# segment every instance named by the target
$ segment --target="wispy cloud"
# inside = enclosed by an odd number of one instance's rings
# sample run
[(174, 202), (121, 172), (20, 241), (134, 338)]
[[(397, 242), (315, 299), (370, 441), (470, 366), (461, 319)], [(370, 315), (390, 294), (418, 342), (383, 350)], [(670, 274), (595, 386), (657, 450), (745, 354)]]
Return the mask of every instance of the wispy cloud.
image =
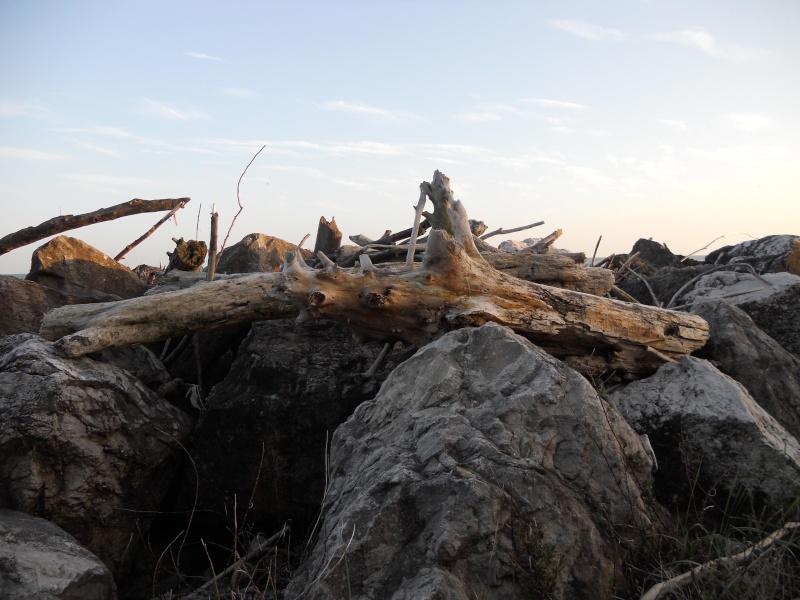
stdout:
[(226, 95), (239, 98), (247, 99), (251, 99), (255, 98), (259, 95), (250, 89), (233, 87), (227, 87), (221, 91)]
[(409, 111), (382, 108), (366, 104), (341, 101), (333, 101), (316, 105), (321, 109), (331, 111), (337, 111), (364, 116), (376, 119), (384, 120), (397, 121), (413, 119), (417, 118), (414, 114)]
[(38, 101), (27, 102), (6, 100), (0, 100), (0, 117), (5, 117), (9, 118), (16, 117), (24, 117), (41, 119), (49, 117), (51, 112), (48, 108)]
[(203, 53), (193, 52), (185, 52), (184, 55), (191, 58), (203, 60), (214, 61), (221, 61), (224, 59), (214, 56)]
[(502, 117), (496, 112), (492, 112), (488, 110), (482, 110), (467, 111), (458, 113), (452, 115), (452, 118), (463, 121), (472, 122), (497, 122), (502, 120)]
[(194, 107), (183, 107), (179, 108), (167, 103), (145, 98), (140, 99), (140, 109), (143, 114), (154, 117), (185, 121), (207, 119), (211, 118), (208, 114)]
[(660, 118), (658, 122), (666, 126), (676, 130), (683, 131), (687, 131), (688, 129), (687, 125), (683, 121), (674, 119)]
[(7, 159), (11, 159), (29, 161), (54, 161), (65, 160), (64, 156), (53, 153), (24, 148), (14, 147), (0, 147), (0, 158)]
[(90, 126), (92, 127), (76, 128), (55, 128), (53, 131), (76, 134), (88, 134), (112, 137), (123, 139), (132, 139), (137, 137), (123, 128), (119, 127), (99, 126)]
[(653, 34), (647, 37), (652, 40), (669, 42), (687, 46), (700, 50), (714, 57), (734, 61), (749, 61), (761, 59), (769, 54), (766, 50), (750, 47), (746, 47), (734, 44), (722, 44), (712, 35), (700, 29), (685, 29)]
[(613, 41), (625, 41), (629, 39), (629, 35), (622, 31), (614, 28), (605, 27), (582, 21), (566, 20), (550, 20), (550, 26), (560, 30), (582, 38), (600, 42)]
[(582, 110), (587, 108), (586, 106), (577, 103), (558, 100), (536, 98), (538, 99), (525, 99), (521, 102), (529, 103), (546, 108), (552, 108), (576, 110)]
[(104, 146), (79, 141), (75, 141), (76, 145), (81, 148), (94, 152), (117, 158), (121, 157), (121, 154), (115, 150)]
[(738, 130), (751, 133), (772, 127), (773, 121), (768, 117), (760, 114), (748, 113), (729, 113), (723, 116), (723, 122), (728, 126)]
[(62, 174), (63, 177), (72, 181), (84, 184), (101, 186), (122, 187), (148, 185), (154, 183), (146, 179), (131, 177), (112, 176), (91, 174), (79, 174), (73, 173), (71, 174)]

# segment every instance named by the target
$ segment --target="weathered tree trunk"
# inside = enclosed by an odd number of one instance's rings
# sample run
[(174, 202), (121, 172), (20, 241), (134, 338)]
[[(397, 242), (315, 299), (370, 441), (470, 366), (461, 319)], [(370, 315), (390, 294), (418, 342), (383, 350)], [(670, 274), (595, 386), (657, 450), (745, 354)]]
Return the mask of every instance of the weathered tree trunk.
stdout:
[(168, 210), (172, 210), (189, 202), (190, 198), (148, 200), (134, 199), (128, 202), (81, 215), (66, 215), (53, 218), (34, 227), (29, 227), (8, 235), (0, 239), (0, 256), (12, 250), (56, 234), (96, 223), (112, 220), (130, 215)]
[(298, 319), (329, 319), (345, 323), (366, 337), (387, 340), (399, 339), (420, 346), (454, 328), (479, 325), (491, 321), (507, 326), (584, 373), (595, 376), (611, 370), (638, 375), (649, 374), (665, 361), (677, 359), (702, 346), (709, 335), (706, 321), (694, 315), (632, 304), (526, 282), (496, 270), (477, 251), (464, 209), (457, 200), (448, 207), (455, 237), (437, 229), (430, 234), (422, 266), (408, 271), (401, 267), (378, 269), (365, 258), (361, 266), (345, 271), (321, 254), (322, 270), (308, 268), (298, 251), (286, 253), (283, 271), (199, 284), (189, 289), (106, 304), (62, 307), (45, 315), (40, 333), (49, 340), (60, 339), (56, 346), (69, 357), (87, 354), (109, 346), (126, 346), (240, 322), (300, 315)]
[(318, 252), (322, 252), (327, 255), (331, 255), (341, 246), (342, 234), (335, 222), (335, 217), (328, 222), (324, 216), (320, 217), (314, 252), (315, 256)]
[(484, 253), (484, 258), (497, 270), (515, 277), (540, 284), (567, 289), (600, 296), (605, 295), (614, 285), (615, 281), (613, 272), (607, 269), (579, 265), (567, 255), (559, 254), (542, 254), (524, 251), (516, 253)]

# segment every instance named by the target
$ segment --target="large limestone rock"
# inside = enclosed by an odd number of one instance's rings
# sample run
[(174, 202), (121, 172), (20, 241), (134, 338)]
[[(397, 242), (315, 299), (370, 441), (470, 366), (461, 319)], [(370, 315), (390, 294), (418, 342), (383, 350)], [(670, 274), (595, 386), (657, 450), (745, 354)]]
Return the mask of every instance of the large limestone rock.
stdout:
[(286, 597), (366, 599), (501, 598), (611, 598), (620, 584), (621, 556), (638, 548), (642, 537), (652, 531), (640, 486), (647, 483), (652, 465), (637, 435), (579, 374), (508, 330), (491, 323), (479, 328), (454, 331), (427, 346), (390, 374), (375, 399), (362, 404), (336, 432), (331, 443), (330, 478), (319, 536), (310, 557), (290, 582)]
[[(193, 437), (192, 455), (199, 474), (198, 522), (231, 513), (236, 499), (242, 511), (252, 495), (253, 503), (247, 518), (272, 532), (291, 519), (294, 536), (299, 536), (311, 529), (317, 517), (325, 483), (324, 462), (326, 444), (336, 427), (348, 417), (359, 403), (371, 398), (377, 393), (379, 382), (361, 375), (370, 368), (380, 349), (378, 344), (358, 345), (348, 327), (324, 321), (299, 324), (291, 320), (256, 323), (246, 337), (226, 378), (211, 391)], [(194, 471), (190, 470), (182, 495), (184, 509), (195, 501)]]
[(705, 262), (709, 264), (724, 265), (744, 262), (753, 266), (758, 273), (788, 272), (800, 276), (800, 236), (794, 235), (772, 235), (756, 240), (750, 240), (731, 246), (726, 246), (712, 252), (706, 256)]
[(32, 256), (31, 269), (27, 279), (68, 294), (110, 301), (141, 296), (150, 287), (131, 270), (89, 245), (77, 239), (66, 236), (57, 236), (35, 250)]
[(714, 361), (722, 371), (744, 386), (756, 402), (780, 423), (790, 433), (800, 440), (800, 360), (759, 329), (745, 312), (727, 302), (718, 300), (697, 303), (691, 310), (709, 322), (710, 336), (704, 347), (694, 355)]
[[(268, 235), (257, 233), (250, 233), (239, 242), (224, 250), (215, 270), (220, 273), (237, 273), (270, 272), (278, 271), (282, 267), (284, 253), (295, 249), (297, 245)], [(311, 257), (311, 251), (303, 252), (305, 258)]]
[(66, 530), (107, 564), (116, 577), (124, 573), (154, 512), (159, 509), (181, 455), (179, 443), (186, 440), (191, 425), (188, 418), (125, 371), (87, 358), (65, 359), (56, 354), (50, 343), (30, 334), (18, 334), (0, 339), (0, 500), (2, 506), (46, 518)]
[(744, 387), (719, 371), (707, 361), (693, 357), (687, 357), (676, 363), (665, 363), (652, 377), (631, 383), (609, 397), (637, 432), (648, 435), (659, 464), (655, 485), (656, 494), (667, 504), (675, 496), (684, 506), (691, 496), (701, 502), (715, 497), (720, 509), (725, 509), (726, 499), (735, 497), (743, 488), (753, 501), (746, 506), (766, 509), (769, 515), (779, 514), (790, 507), (800, 493), (800, 446), (795, 438), (751, 398)]
[(10, 510), (0, 509), (0, 598), (8, 599), (69, 600), (116, 600), (117, 596), (115, 583), (107, 567), (94, 555), (78, 544), (77, 540), (55, 525), (46, 520)]

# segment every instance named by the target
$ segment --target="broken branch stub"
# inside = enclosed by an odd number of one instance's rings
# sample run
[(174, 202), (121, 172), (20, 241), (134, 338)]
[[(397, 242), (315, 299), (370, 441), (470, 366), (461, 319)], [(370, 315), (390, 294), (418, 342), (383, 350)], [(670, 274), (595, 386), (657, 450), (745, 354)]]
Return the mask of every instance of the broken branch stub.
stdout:
[(477, 251), (462, 203), (453, 200), (447, 208), (455, 236), (436, 229), (430, 235), (421, 267), (405, 272), (401, 266), (379, 268), (367, 261), (352, 269), (344, 269), (327, 260), (319, 271), (309, 268), (297, 251), (287, 252), (282, 272), (255, 274), (239, 278), (199, 284), (193, 288), (103, 305), (68, 305), (46, 314), (40, 331), (46, 339), (56, 340), (61, 351), (70, 356), (86, 354), (107, 347), (149, 342), (223, 325), (297, 315), (299, 320), (328, 319), (344, 323), (366, 337), (382, 340), (404, 340), (420, 347), (451, 329), (493, 322), (507, 326), (582, 372), (593, 376), (610, 370), (637, 375), (651, 374), (666, 360), (677, 360), (703, 345), (708, 336), (708, 325), (700, 316), (627, 303), (523, 281), (494, 269)]

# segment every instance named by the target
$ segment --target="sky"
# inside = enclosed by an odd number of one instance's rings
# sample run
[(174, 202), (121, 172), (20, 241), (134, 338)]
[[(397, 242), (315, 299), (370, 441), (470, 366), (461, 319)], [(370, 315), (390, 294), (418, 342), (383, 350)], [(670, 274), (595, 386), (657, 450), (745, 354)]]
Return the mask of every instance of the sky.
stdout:
[[(0, 237), (60, 215), (85, 213), (135, 199), (191, 197), (190, 203), (122, 261), (129, 266), (166, 264), (173, 237), (208, 240), (212, 205), (219, 212), (220, 236), (229, 246), (251, 233), (265, 233), (297, 244), (308, 233), (311, 248), (320, 216), (334, 217), (343, 234), (373, 237), (411, 227), (420, 184), (441, 169), (470, 216), (496, 230), (545, 221), (542, 227), (490, 240), (535, 238), (563, 229), (556, 246), (591, 256), (600, 235), (599, 255), (627, 252), (638, 238), (652, 238), (685, 255), (718, 240), (702, 252), (767, 234), (800, 233), (800, 4), (795, 0), (633, 0), (597, 1), (343, 0), (275, 2), (2, 0), (0, 8)], [(113, 256), (154, 225), (163, 214), (149, 213), (66, 232)], [(0, 256), (0, 273), (28, 273), (32, 253), (44, 240)]]

